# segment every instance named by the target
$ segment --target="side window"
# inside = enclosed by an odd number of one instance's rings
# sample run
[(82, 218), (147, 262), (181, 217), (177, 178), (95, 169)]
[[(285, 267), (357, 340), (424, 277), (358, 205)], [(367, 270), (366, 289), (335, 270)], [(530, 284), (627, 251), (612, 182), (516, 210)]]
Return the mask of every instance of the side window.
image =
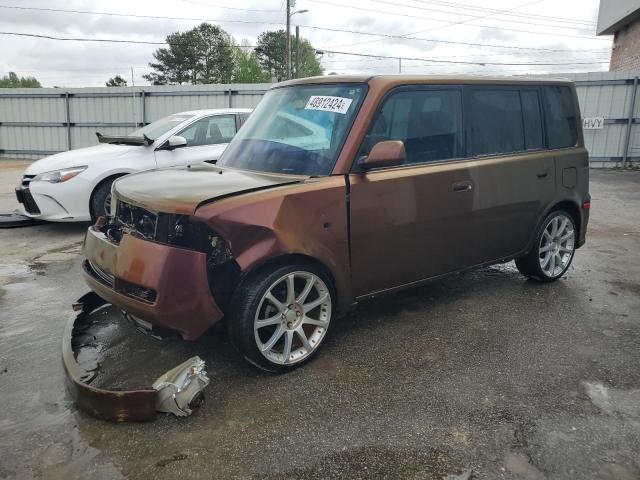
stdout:
[(469, 110), (471, 133), (471, 151), (474, 156), (507, 153), (523, 151), (525, 146), (522, 109), (520, 99), (520, 92), (516, 90), (492, 89), (471, 89)]
[(224, 143), (228, 143), (235, 134), (236, 129), (234, 116), (230, 115), (221, 115), (202, 118), (177, 134), (183, 136), (187, 141), (187, 147), (217, 144)]
[(236, 132), (236, 123), (233, 115), (221, 115), (217, 116), (209, 117), (207, 130), (205, 138), (205, 145), (214, 144), (227, 143), (232, 139)]
[(407, 156), (407, 164), (416, 164), (462, 157), (462, 108), (461, 91), (448, 89), (446, 90), (432, 90), (406, 91), (394, 93), (385, 100), (373, 121), (369, 131), (362, 144), (358, 157), (367, 155), (376, 143), (387, 140), (400, 140), (404, 142)]
[(544, 148), (543, 132), (542, 125), (542, 118), (538, 91), (534, 90), (521, 90), (522, 109), (524, 117), (523, 121), (525, 140), (525, 150), (538, 150)]
[(553, 149), (571, 147), (577, 143), (577, 125), (576, 111), (570, 89), (565, 86), (544, 86), (544, 95), (545, 117), (547, 129), (549, 148)]

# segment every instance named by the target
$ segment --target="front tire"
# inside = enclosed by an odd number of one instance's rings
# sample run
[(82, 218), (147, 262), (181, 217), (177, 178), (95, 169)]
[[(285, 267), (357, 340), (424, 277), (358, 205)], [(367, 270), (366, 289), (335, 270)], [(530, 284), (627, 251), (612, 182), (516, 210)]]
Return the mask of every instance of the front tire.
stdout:
[(542, 223), (537, 233), (533, 248), (526, 256), (516, 260), (516, 266), (522, 274), (538, 282), (552, 282), (562, 277), (571, 264), (575, 252), (576, 238), (576, 229), (574, 220), (569, 212), (558, 210), (549, 214)]
[(229, 332), (232, 343), (248, 361), (262, 369), (273, 372), (286, 372), (298, 367), (309, 361), (321, 347), (330, 327), (333, 312), (334, 296), (330, 280), (322, 270), (311, 264), (297, 263), (278, 267), (268, 267), (252, 274), (243, 281), (234, 294), (231, 306), (229, 325)]
[(90, 199), (90, 213), (92, 222), (95, 223), (98, 217), (103, 216), (108, 217), (110, 208), (111, 198), (111, 187), (116, 178), (113, 178), (102, 181), (99, 185), (95, 187)]

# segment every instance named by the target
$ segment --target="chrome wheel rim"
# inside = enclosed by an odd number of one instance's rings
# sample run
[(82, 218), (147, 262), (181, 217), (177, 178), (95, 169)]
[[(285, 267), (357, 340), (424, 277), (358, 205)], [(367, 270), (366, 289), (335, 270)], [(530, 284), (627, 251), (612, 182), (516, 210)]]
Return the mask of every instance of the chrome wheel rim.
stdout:
[(539, 247), (539, 258), (540, 266), (545, 275), (552, 278), (561, 275), (566, 269), (574, 253), (575, 239), (575, 233), (571, 219), (563, 213), (554, 217), (545, 225)]
[(289, 365), (301, 362), (319, 347), (327, 331), (331, 317), (332, 302), (330, 293), (324, 281), (316, 275), (309, 272), (297, 271), (285, 275), (273, 283), (262, 297), (254, 318), (254, 332), (256, 344), (263, 356), (273, 363), (281, 365)]

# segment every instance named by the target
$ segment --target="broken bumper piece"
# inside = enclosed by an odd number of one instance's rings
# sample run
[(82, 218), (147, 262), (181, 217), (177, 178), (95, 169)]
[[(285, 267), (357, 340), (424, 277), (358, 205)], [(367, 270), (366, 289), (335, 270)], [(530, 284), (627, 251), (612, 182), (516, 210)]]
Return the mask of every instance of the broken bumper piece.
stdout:
[(72, 307), (79, 313), (69, 321), (65, 327), (62, 346), (63, 362), (67, 380), (68, 390), (79, 408), (101, 419), (121, 422), (130, 421), (146, 421), (155, 418), (157, 411), (171, 413), (177, 416), (188, 416), (203, 400), (203, 390), (209, 383), (205, 368), (205, 362), (196, 355), (162, 375), (149, 387), (129, 390), (121, 389), (107, 389), (90, 385), (97, 375), (97, 368), (87, 368), (78, 362), (74, 348), (78, 344), (76, 340), (90, 324), (89, 317), (91, 313), (109, 304), (92, 291), (84, 296)]

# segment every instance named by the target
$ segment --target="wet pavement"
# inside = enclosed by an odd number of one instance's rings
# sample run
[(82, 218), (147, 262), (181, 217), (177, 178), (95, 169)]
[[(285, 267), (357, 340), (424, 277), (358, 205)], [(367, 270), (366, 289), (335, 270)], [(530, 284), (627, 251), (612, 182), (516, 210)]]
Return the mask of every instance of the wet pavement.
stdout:
[[(312, 363), (283, 377), (262, 373), (241, 359), (228, 342), (223, 326), (218, 326), (194, 344), (171, 339), (161, 342), (138, 333), (112, 309), (106, 309), (104, 334), (115, 346), (100, 383), (150, 382), (167, 369), (196, 354), (206, 360), (211, 381), (203, 406), (189, 419), (162, 415), (156, 421), (142, 424), (113, 424), (96, 420), (76, 410), (65, 394), (60, 354), (62, 327), (71, 314), (70, 304), (87, 291), (81, 279), (79, 251), (85, 225), (43, 225), (0, 232), (0, 478), (227, 478), (310, 479), (378, 478), (635, 479), (640, 475), (640, 173), (592, 172), (592, 216), (587, 245), (579, 251), (565, 279), (550, 285), (532, 284), (519, 275), (511, 263), (453, 276), (363, 305), (353, 314), (335, 324), (324, 348)], [(10, 192), (21, 171), (0, 167), (0, 210), (14, 209)], [(98, 352), (88, 347), (85, 360), (90, 363)]]

